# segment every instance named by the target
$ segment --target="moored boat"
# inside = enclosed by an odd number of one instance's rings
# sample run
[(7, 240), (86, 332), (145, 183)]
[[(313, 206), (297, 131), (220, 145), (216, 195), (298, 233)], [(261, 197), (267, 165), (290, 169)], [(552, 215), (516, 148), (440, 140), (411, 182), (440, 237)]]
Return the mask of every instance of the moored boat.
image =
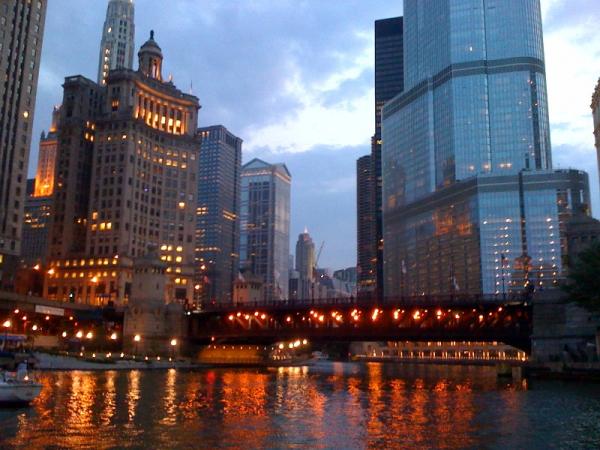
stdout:
[(42, 385), (30, 379), (28, 375), (25, 376), (21, 379), (9, 375), (0, 373), (0, 405), (15, 405), (28, 404), (37, 398), (41, 392)]

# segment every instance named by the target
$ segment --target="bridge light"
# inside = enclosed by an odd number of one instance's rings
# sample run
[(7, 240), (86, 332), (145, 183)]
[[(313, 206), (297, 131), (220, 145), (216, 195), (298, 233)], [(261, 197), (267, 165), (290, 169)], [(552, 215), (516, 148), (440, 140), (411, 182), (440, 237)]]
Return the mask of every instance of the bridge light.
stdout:
[(504, 309), (501, 307), (500, 307), (498, 308), (498, 312), (500, 312)]
[(480, 314), (479, 316), (479, 320), (480, 322), (483, 321), (484, 317), (484, 316)]
[(419, 320), (421, 317), (421, 315), (419, 311), (418, 310), (413, 313), (413, 319), (415, 320)]
[(454, 317), (458, 320), (460, 317), (459, 313), (456, 313)]
[(292, 321), (290, 320), (292, 320), (290, 316), (287, 316), (286, 318), (286, 322), (288, 322), (288, 323)]
[(256, 311), (255, 313), (254, 313), (255, 318), (256, 317), (260, 314)]
[(372, 317), (372, 321), (376, 321), (378, 317), (379, 313), (379, 309), (377, 308), (376, 307), (372, 314), (371, 319)]
[(86, 336), (86, 337), (88, 340), (93, 338), (93, 334), (91, 331), (87, 333)]
[(81, 330), (77, 332), (76, 335), (77, 338), (80, 339), (83, 337), (83, 333)]
[(266, 317), (267, 316), (263, 313), (264, 314), (261, 314), (260, 318), (264, 320)]
[(321, 316), (320, 315), (318, 319), (320, 322), (324, 322), (324, 316), (322, 315)]
[(110, 339), (114, 341), (115, 339), (116, 341), (118, 337), (116, 332), (113, 332), (110, 337)]
[(251, 317), (247, 314), (243, 316), (245, 317), (244, 318), (247, 320)]
[(303, 345), (307, 345), (308, 343), (309, 342), (305, 339), (303, 339), (302, 343)]
[(300, 340), (296, 340), (294, 343), (294, 347), (296, 348), (300, 346), (301, 345), (301, 341)]
[(229, 315), (228, 319), (231, 321), (235, 320), (234, 319), (234, 316), (233, 315)]
[(398, 320), (399, 316), (399, 312), (396, 310), (395, 312), (394, 310), (393, 316), (395, 320)]
[(284, 344), (282, 343), (280, 344), (279, 345), (279, 349), (284, 349)]
[(67, 337), (67, 332), (65, 331), (62, 332), (62, 337), (65, 338)]
[(239, 312), (235, 315), (238, 317), (242, 316), (241, 315), (241, 313)]
[(291, 349), (295, 346), (294, 345), (293, 343), (289, 343), (288, 347)]
[(437, 318), (440, 319), (442, 315), (442, 311), (441, 310), (437, 310), (436, 313)]

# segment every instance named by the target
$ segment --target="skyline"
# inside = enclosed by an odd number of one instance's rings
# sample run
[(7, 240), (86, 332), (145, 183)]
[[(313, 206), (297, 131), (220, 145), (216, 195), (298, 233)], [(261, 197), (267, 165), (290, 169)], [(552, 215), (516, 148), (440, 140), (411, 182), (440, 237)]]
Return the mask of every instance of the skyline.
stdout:
[[(181, 0), (161, 8), (153, 6), (151, 1), (137, 0), (136, 5), (136, 49), (145, 39), (150, 29), (154, 29), (166, 57), (165, 76), (172, 73), (176, 84), (187, 91), (191, 83), (203, 107), (199, 113), (199, 126), (222, 124), (243, 139), (243, 163), (257, 157), (272, 163), (285, 162), (292, 174), (292, 221), (290, 235), (292, 242), (306, 225), (317, 243), (326, 241), (320, 265), (334, 269), (356, 265), (355, 164), (357, 157), (370, 153), (370, 138), (373, 133), (373, 20), (402, 15), (402, 2), (383, 1), (372, 4), (356, 1), (323, 5), (313, 0), (299, 4), (289, 1), (273, 5), (266, 1), (221, 3), (209, 0), (202, 8), (185, 9), (195, 3)], [(594, 35), (593, 24), (600, 16), (593, 8), (593, 1), (542, 0), (551, 130), (555, 168), (573, 167), (589, 172), (594, 216), (599, 217), (600, 208), (590, 100), (600, 68), (589, 62), (600, 57), (600, 39)], [(97, 66), (95, 58), (83, 57), (98, 53), (106, 2), (98, 2), (85, 8), (75, 0), (55, 0), (48, 9), (29, 171), (30, 177), (35, 172), (40, 132), (48, 129), (53, 105), (61, 102), (63, 77), (78, 74), (94, 79)], [(80, 21), (71, 24), (64, 10), (76, 10)], [(60, 38), (61, 31), (67, 24), (72, 27), (71, 40)], [(163, 19), (178, 16), (177, 22)]]

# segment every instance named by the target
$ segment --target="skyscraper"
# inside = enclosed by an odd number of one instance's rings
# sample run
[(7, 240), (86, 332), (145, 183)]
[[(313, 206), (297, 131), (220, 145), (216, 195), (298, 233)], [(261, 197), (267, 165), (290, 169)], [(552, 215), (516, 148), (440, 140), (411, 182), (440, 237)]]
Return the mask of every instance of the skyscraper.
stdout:
[(133, 69), (135, 29), (134, 15), (135, 9), (133, 0), (109, 0), (103, 30), (100, 48), (97, 80), (98, 84), (105, 85), (109, 72), (112, 70), (124, 68), (129, 69)]
[(0, 3), (0, 77), (2, 81), (0, 85), (0, 285), (9, 288), (14, 284), (14, 277), (18, 259), (21, 251), (22, 227), (26, 190), (27, 173), (32, 131), (44, 27), (47, 4), (47, 0), (34, 0), (25, 2), (20, 0), (5, 0)]
[(60, 113), (60, 107), (55, 107), (52, 114), (52, 122), (47, 134), (42, 131), (39, 146), (37, 170), (32, 189), (28, 189), (25, 205), (25, 211), (23, 223), (23, 239), (21, 256), (25, 263), (31, 266), (40, 263), (45, 264), (48, 244), (48, 234), (51, 221), (55, 175), (56, 156), (58, 145), (58, 124)]
[[(381, 146), (381, 111), (384, 104), (402, 91), (404, 84), (403, 61), (403, 17), (375, 20), (375, 133), (371, 140), (370, 168), (365, 167), (367, 160), (362, 158), (357, 161), (357, 185), (360, 191), (358, 195), (362, 198), (359, 202), (357, 211), (358, 245), (359, 291), (373, 293), (377, 296), (381, 295), (383, 283), (383, 242)], [(364, 183), (368, 177), (373, 187), (369, 188)]]
[(47, 134), (43, 132), (39, 144), (38, 161), (35, 179), (35, 191), (33, 195), (36, 197), (44, 197), (51, 196), (54, 190), (55, 165), (56, 159), (56, 154), (58, 143), (58, 122), (60, 114), (60, 107), (55, 107), (52, 114), (52, 122)]
[(555, 286), (561, 278), (565, 219), (574, 214), (589, 214), (589, 188), (586, 174), (578, 171), (552, 171), (540, 5), (538, 0), (490, 0), (486, 1), (406, 0), (404, 4), (404, 91), (383, 107), (383, 175), (385, 296), (464, 293), (504, 294), (537, 286)]
[(230, 302), (232, 298), (232, 287), (239, 268), (239, 217), (242, 140), (234, 135), (221, 125), (200, 128), (198, 131), (201, 143), (198, 165), (198, 203), (196, 213), (196, 268), (199, 272), (196, 277), (196, 284), (199, 288), (200, 299), (204, 301)]
[(315, 254), (315, 245), (307, 229), (299, 235), (296, 245), (296, 270), (298, 273), (298, 280), (297, 297), (300, 299), (307, 299), (311, 298), (311, 290), (314, 279), (314, 273), (316, 261)]
[(376, 221), (374, 207), (374, 195), (375, 183), (373, 180), (372, 172), (371, 155), (365, 155), (357, 160), (357, 286), (357, 290), (360, 295), (370, 295), (375, 292), (376, 276)]
[(242, 166), (241, 183), (241, 198), (240, 268), (263, 279), (265, 301), (288, 299), (289, 251), (290, 196), (291, 175), (285, 164), (269, 164), (256, 158)]
[(64, 94), (60, 120), (53, 216), (50, 240), (50, 265), (45, 283), (45, 295), (49, 298), (98, 305), (111, 301), (117, 304), (125, 304), (130, 297), (134, 258), (147, 254), (150, 247), (158, 250), (162, 260), (167, 263), (169, 299), (191, 300), (193, 291), (194, 241), (199, 140), (197, 134), (198, 99), (179, 90), (171, 83), (162, 80), (162, 52), (151, 31), (150, 38), (139, 50), (139, 70), (119, 69), (111, 71), (104, 87), (81, 76), (66, 77), (64, 85)]

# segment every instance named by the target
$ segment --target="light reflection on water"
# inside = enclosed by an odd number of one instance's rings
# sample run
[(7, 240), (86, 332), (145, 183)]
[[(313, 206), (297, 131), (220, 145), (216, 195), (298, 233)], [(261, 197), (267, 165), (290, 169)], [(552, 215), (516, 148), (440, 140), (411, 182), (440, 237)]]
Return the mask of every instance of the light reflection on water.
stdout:
[(323, 363), (312, 367), (267, 369), (216, 369), (193, 372), (170, 370), (162, 372), (58, 372), (41, 374), (45, 390), (30, 409), (0, 409), (0, 448), (219, 448), (396, 448), (400, 447), (471, 448), (596, 448), (600, 447), (600, 386), (549, 382), (526, 383), (498, 380), (493, 369), (475, 367), (407, 366), (369, 364)]

